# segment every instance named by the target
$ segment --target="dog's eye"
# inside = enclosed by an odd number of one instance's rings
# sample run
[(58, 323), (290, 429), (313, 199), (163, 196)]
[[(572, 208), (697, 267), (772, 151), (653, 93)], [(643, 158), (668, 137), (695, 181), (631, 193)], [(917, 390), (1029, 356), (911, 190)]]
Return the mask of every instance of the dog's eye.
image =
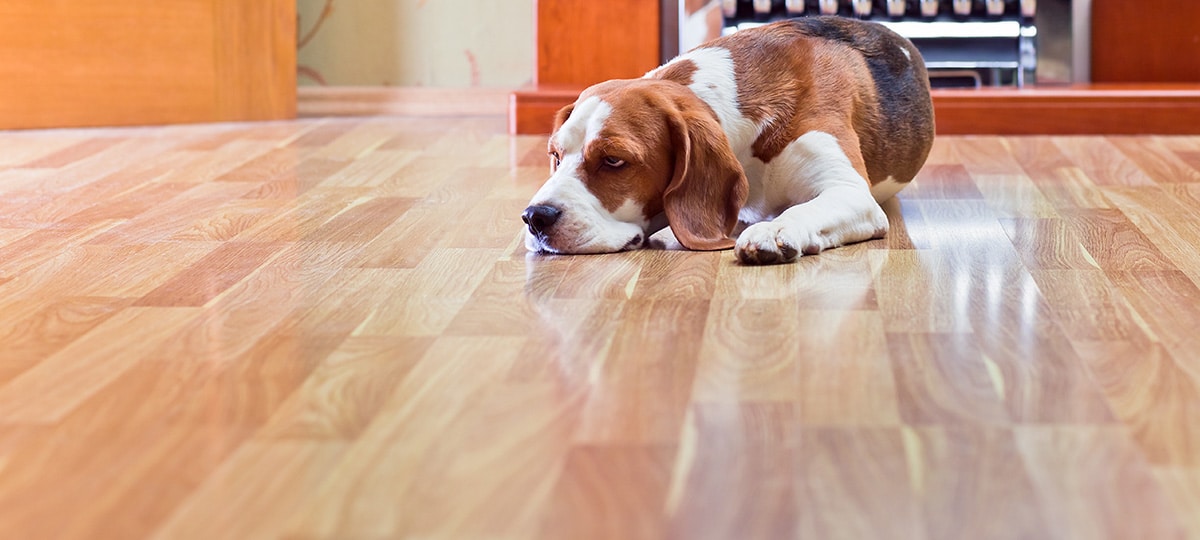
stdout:
[(556, 153), (553, 152), (549, 154), (554, 167), (557, 168), (561, 165), (561, 160), (560, 156)]
[(603, 164), (608, 167), (613, 168), (619, 168), (625, 165), (625, 161), (615, 157), (610, 156), (603, 158)]

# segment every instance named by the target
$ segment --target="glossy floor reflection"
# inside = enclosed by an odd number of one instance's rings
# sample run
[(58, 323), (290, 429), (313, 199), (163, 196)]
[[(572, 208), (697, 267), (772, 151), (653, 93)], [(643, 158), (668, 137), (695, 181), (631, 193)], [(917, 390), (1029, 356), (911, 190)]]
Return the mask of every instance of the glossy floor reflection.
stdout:
[(519, 213), (548, 173), (543, 138), (505, 136), (503, 118), (369, 118), (161, 128), (0, 132), (0, 528), (19, 538), (1026, 538), (1200, 538), (1200, 137), (943, 137), (917, 181), (885, 206), (893, 224), (890, 236), (773, 267), (741, 267), (731, 254), (652, 250), (600, 256), (546, 256), (524, 252)]

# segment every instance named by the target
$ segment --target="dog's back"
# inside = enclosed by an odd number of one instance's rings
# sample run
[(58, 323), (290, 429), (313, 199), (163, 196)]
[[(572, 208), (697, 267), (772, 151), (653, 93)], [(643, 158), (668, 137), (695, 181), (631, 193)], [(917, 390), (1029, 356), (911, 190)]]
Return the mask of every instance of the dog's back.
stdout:
[[(877, 126), (877, 133), (864, 133), (863, 126), (858, 126), (864, 157), (870, 170), (872, 164), (881, 164), (889, 159), (909, 166), (904, 170), (890, 171), (897, 181), (906, 182), (913, 178), (927, 157), (934, 135), (934, 120), (928, 75), (922, 58), (912, 43), (882, 25), (837, 17), (794, 18), (790, 22), (807, 35), (845, 44), (862, 54), (873, 79), (878, 111), (876, 121), (869, 123)], [(877, 171), (869, 171), (873, 178)]]
[(700, 46), (729, 49), (734, 62), (742, 114), (764, 127), (755, 144), (755, 156), (768, 161), (807, 130), (823, 130), (830, 123), (854, 127), (871, 184), (879, 184), (889, 178), (901, 185), (911, 180), (922, 166), (933, 142), (934, 126), (927, 71), (919, 53), (910, 42), (882, 25), (840, 17), (809, 17), (786, 20), (722, 37)]

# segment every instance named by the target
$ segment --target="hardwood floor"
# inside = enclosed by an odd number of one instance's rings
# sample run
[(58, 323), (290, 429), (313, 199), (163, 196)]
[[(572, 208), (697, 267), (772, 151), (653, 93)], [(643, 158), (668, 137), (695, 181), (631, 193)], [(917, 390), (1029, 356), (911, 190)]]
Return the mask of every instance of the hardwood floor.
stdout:
[(776, 267), (738, 267), (731, 254), (649, 250), (605, 256), (550, 257), (525, 254), (518, 215), (547, 174), (543, 138), (504, 136), (504, 118), (328, 119), (263, 124), (0, 133), (0, 528), (13, 538), (1131, 538), (1200, 537), (1200, 137), (941, 138), (917, 182), (886, 206), (894, 224), (891, 236)]

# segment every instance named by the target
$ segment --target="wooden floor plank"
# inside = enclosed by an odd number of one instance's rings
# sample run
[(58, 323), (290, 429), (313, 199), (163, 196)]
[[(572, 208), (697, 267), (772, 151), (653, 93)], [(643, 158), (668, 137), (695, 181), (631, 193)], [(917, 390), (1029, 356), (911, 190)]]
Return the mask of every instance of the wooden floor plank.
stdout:
[(1097, 341), (1134, 341), (1143, 337), (1144, 333), (1136, 315), (1121, 293), (1113, 287), (1102, 271), (1098, 270), (1034, 270), (1032, 274), (1039, 290), (1043, 292), (1059, 326), (1069, 338), (1076, 342)]
[[(801, 507), (794, 483), (777, 468), (781, 463), (799, 463), (800, 438), (794, 404), (784, 402), (747, 402), (704, 403), (694, 406), (685, 423), (684, 432), (672, 471), (672, 480), (667, 496), (666, 511), (670, 518), (667, 536), (678, 538), (727, 538), (735, 536), (762, 538), (796, 537), (799, 529), (794, 509)], [(742, 493), (743, 497), (729, 498), (729, 492)]]
[(1056, 137), (1053, 142), (1069, 159), (1087, 175), (1092, 182), (1099, 186), (1149, 186), (1155, 184), (1153, 180), (1132, 161), (1123, 154), (1118, 146), (1114, 145), (1109, 139), (1096, 137), (1089, 138), (1079, 137)]
[(166, 240), (178, 233), (186, 230), (193, 223), (253, 188), (253, 184), (230, 182), (210, 182), (199, 184), (175, 197), (155, 206), (148, 210), (90, 240), (90, 244), (112, 245), (145, 243)]
[(1173, 468), (1156, 468), (1154, 474), (1172, 502), (1178, 517), (1182, 519), (1189, 536), (1193, 538), (1200, 537), (1200, 474), (1193, 469)]
[[(135, 364), (189, 320), (198, 315), (194, 308), (177, 308), (131, 307), (120, 311), (94, 327), (79, 338), (7, 383), (0, 391), (0, 423), (52, 423), (61, 418)], [(139, 328), (139, 333), (130, 333), (128, 328)]]
[(914, 333), (910, 334), (888, 334), (888, 347), (895, 373), (898, 408), (905, 423), (909, 425), (973, 424), (978, 425), (1003, 425), (1012, 421), (1002, 402), (1003, 385), (994, 366), (989, 364), (969, 334), (947, 333)]
[(799, 359), (802, 343), (800, 336), (790, 330), (801, 326), (799, 311), (787, 300), (718, 300), (711, 304), (704, 331), (709, 337), (701, 347), (692, 399), (702, 402), (776, 401), (788, 404), (800, 396), (800, 384)]
[(1200, 275), (1200, 253), (1194, 247), (1200, 243), (1200, 207), (1190, 206), (1187, 198), (1179, 196), (1188, 193), (1186, 189), (1166, 190), (1154, 188), (1142, 189), (1105, 189), (1106, 195), (1164, 255), (1174, 263), (1176, 268), (1195, 276)]
[(5, 345), (0, 355), (2, 370), (0, 374), (0, 383), (7, 383), (21, 373), (70, 344), (132, 303), (131, 298), (78, 297), (80, 298), (67, 298), (49, 303), (43, 300), (35, 302), (21, 302), (5, 305), (0, 323), (0, 339)]
[[(560, 496), (558, 483), (572, 474), (572, 433), (577, 424), (584, 395), (580, 392), (562, 392), (555, 384), (535, 383), (515, 383), (492, 389), (477, 396), (472, 406), (473, 411), (442, 433), (422, 465), (411, 473), (413, 479), (403, 500), (424, 500), (423, 512), (407, 514), (397, 532), (400, 537), (474, 537), (527, 538), (539, 534), (548, 510), (560, 519), (571, 515), (554, 513), (552, 497)], [(479, 446), (478, 452), (458, 452), (459, 447)], [(591, 513), (585, 505), (582, 512)]]
[[(700, 343), (687, 337), (702, 333), (710, 305), (705, 301), (659, 301), (628, 302), (614, 333), (611, 347), (603, 364), (597, 368), (597, 374), (576, 435), (578, 442), (599, 445), (642, 444), (673, 444), (678, 442), (681, 422), (691, 396)], [(674, 343), (670, 348), (653, 347), (653, 343)]]
[[(1050, 427), (1017, 427), (1015, 431), (1017, 444), (1046, 515), (1049, 536), (1064, 538), (1180, 538), (1185, 532), (1150, 468), (1121, 429), (1074, 426)], [(1122, 519), (1120, 515), (1138, 514), (1137, 520)]]
[(1135, 341), (1094, 342), (1080, 343), (1077, 347), (1082, 351), (1090, 370), (1108, 399), (1115, 416), (1119, 418), (1140, 448), (1146, 460), (1155, 466), (1177, 466), (1194, 468), (1200, 464), (1200, 436), (1191, 426), (1200, 421), (1200, 377), (1182, 367), (1161, 344)]
[(1200, 336), (1194, 330), (1200, 327), (1200, 289), (1185, 273), (1178, 271), (1150, 271), (1146, 272), (1110, 272), (1109, 277), (1144, 321), (1148, 322), (1153, 333), (1186, 367), (1194, 372), (1200, 372), (1200, 355), (1195, 354), (1200, 348)]
[(521, 344), (522, 338), (461, 338), (440, 338), (427, 349), (420, 361), (390, 395), (369, 426), (348, 449), (344, 458), (332, 472), (329, 481), (315, 487), (317, 493), (293, 513), (285, 533), (294, 536), (394, 536), (413, 516), (408, 512), (395, 512), (406, 505), (415, 473), (431, 455), (443, 432), (458, 423), (470, 421), (480, 392), (487, 388), (510, 367)]
[(1036, 486), (1028, 473), (1011, 430), (958, 426), (954, 427), (925, 427), (913, 429), (908, 438), (906, 447), (914, 490), (926, 533), (928, 538), (996, 538), (1037, 537), (1045, 534), (1051, 521), (1055, 519), (1036, 499)]
[(0, 151), (0, 167), (8, 168), (15, 167), (41, 159), (77, 145), (92, 138), (84, 131), (77, 131), (73, 133), (65, 131), (59, 131), (50, 137), (38, 132), (30, 132), (25, 136), (8, 136), (4, 149)]
[(354, 336), (342, 342), (335, 352), (318, 365), (300, 388), (285, 401), (256, 438), (282, 441), (319, 439), (353, 440), (363, 432), (394, 390), (404, 379), (434, 340), (430, 337)]
[(1062, 213), (1064, 218), (1083, 244), (1092, 258), (1097, 262), (1099, 267), (1107, 271), (1150, 270), (1172, 270), (1176, 269), (1173, 263), (1166, 259), (1155, 245), (1119, 210), (1075, 210)]
[(1156, 182), (1163, 183), (1175, 183), (1200, 182), (1200, 171), (1194, 168), (1165, 146), (1153, 139), (1122, 136), (1111, 136), (1106, 139), (1121, 151), (1123, 155), (1144, 171), (1147, 176)]
[(562, 538), (598, 539), (614, 538), (647, 539), (665, 537), (668, 524), (662, 511), (666, 503), (675, 449), (669, 446), (634, 446), (579, 446), (569, 450), (558, 482), (554, 487), (538, 537), (547, 539)]
[(311, 486), (322, 483), (344, 454), (348, 444), (342, 441), (322, 441), (300, 440), (294, 441), (246, 443), (217, 470), (154, 532), (152, 538), (167, 539), (211, 538), (215, 535), (230, 538), (261, 538), (281, 536), (293, 510), (311, 498)]
[(24, 538), (892, 538), (1200, 538), (1200, 256), (1200, 137), (942, 137), (915, 182), (883, 206), (891, 225), (889, 236), (771, 267), (742, 267), (730, 253), (675, 250), (666, 231), (647, 249), (610, 255), (560, 256), (526, 253), (519, 212), (548, 176), (544, 137), (508, 137), (502, 118), (367, 117), (262, 123), (0, 133), (0, 523), (9, 536)]
[(917, 538), (927, 536), (926, 526), (920, 515), (901, 432), (896, 428), (850, 429), (805, 429), (800, 433), (795, 474), (800, 488), (796, 497), (800, 536), (826, 538), (862, 538), (888, 536)]
[(255, 243), (229, 242), (222, 245), (157, 288), (138, 300), (137, 306), (181, 307), (188, 306), (199, 307), (218, 296), (256, 269), (283, 248), (283, 244), (271, 243)]

